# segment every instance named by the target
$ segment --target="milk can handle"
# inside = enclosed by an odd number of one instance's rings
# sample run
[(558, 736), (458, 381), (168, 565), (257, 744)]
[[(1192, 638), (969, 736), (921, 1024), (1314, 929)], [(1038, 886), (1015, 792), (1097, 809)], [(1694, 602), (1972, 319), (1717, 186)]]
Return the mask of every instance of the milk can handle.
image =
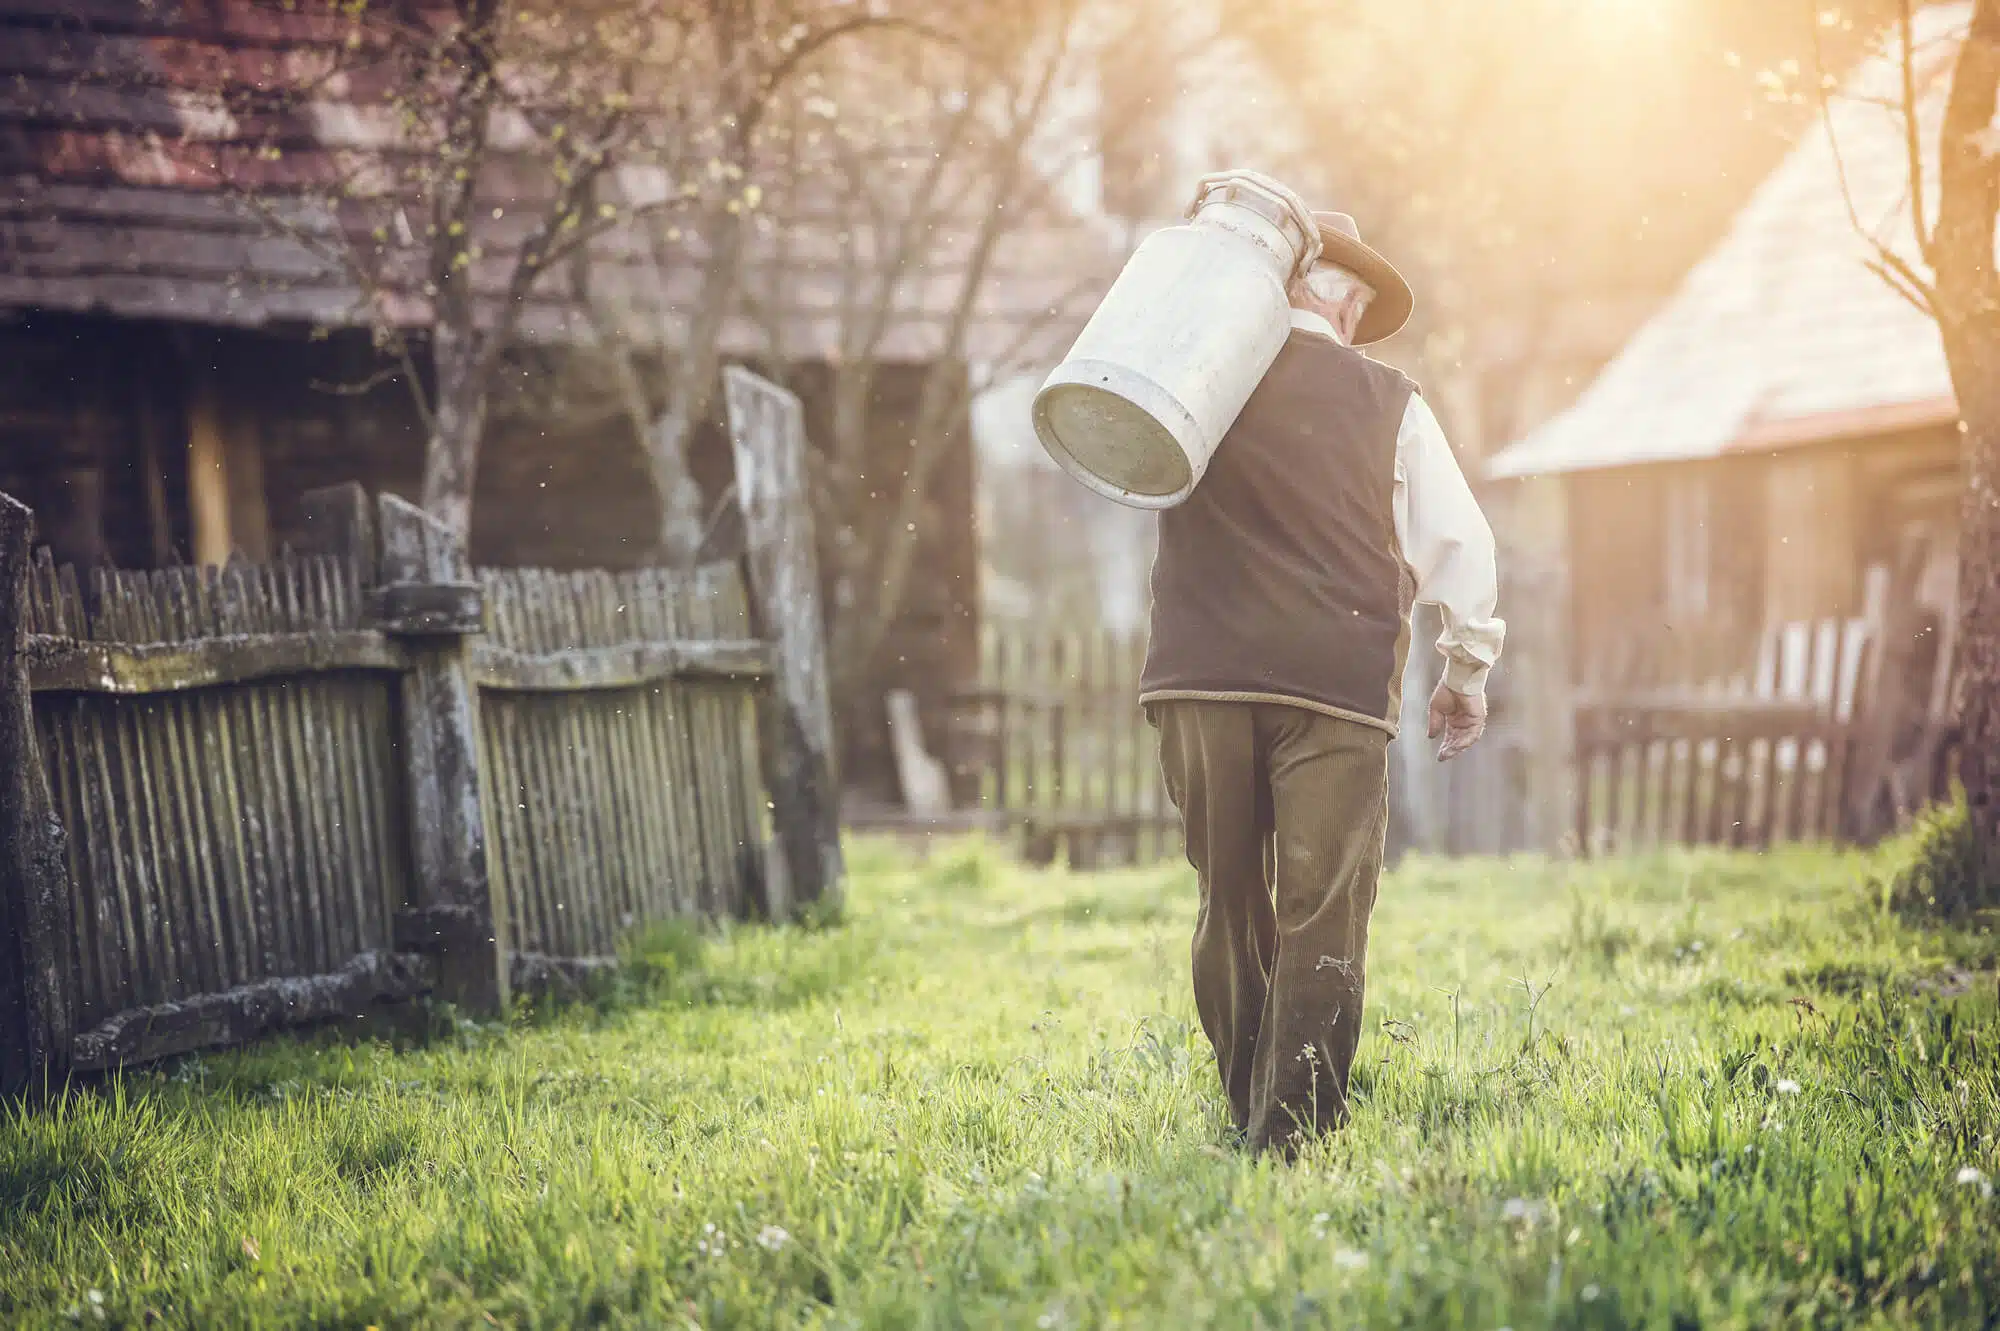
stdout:
[(1193, 199), (1186, 213), (1187, 220), (1193, 219), (1215, 191), (1229, 185), (1250, 185), (1252, 189), (1241, 193), (1231, 201), (1250, 208), (1281, 229), (1285, 229), (1288, 223), (1297, 230), (1303, 241), (1290, 276), (1295, 277), (1306, 272), (1319, 257), (1322, 249), (1317, 225), (1308, 206), (1294, 191), (1276, 180), (1257, 172), (1239, 169), (1205, 175), (1198, 181)]

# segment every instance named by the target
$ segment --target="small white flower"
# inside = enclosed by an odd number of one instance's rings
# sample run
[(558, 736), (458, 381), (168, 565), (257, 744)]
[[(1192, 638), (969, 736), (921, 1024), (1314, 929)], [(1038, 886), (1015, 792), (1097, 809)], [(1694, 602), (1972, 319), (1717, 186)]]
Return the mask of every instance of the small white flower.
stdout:
[(1802, 1091), (1802, 1085), (1794, 1079), (1780, 1079), (1775, 1084), (1774, 1088), (1779, 1094), (1790, 1095), (1799, 1095)]
[(1541, 1202), (1516, 1197), (1508, 1200), (1502, 1206), (1502, 1215), (1505, 1220), (1529, 1224), (1537, 1224), (1544, 1218), (1545, 1208)]
[(1594, 1302), (1600, 1297), (1601, 1291), (1599, 1286), (1593, 1283), (1585, 1286), (1581, 1292), (1581, 1297), (1584, 1302)]
[(1957, 1185), (1977, 1188), (1983, 1197), (1993, 1196), (1993, 1185), (1987, 1176), (1977, 1168), (1970, 1165), (1960, 1168), (1955, 1177)]
[(759, 1232), (756, 1239), (757, 1243), (768, 1251), (775, 1253), (787, 1245), (792, 1237), (784, 1228), (773, 1225), (766, 1225)]
[(1323, 1212), (1315, 1214), (1312, 1221), (1316, 1225), (1325, 1226), (1330, 1220), (1330, 1213)]
[(1364, 1269), (1370, 1264), (1367, 1254), (1361, 1251), (1343, 1248), (1335, 1251), (1333, 1259), (1335, 1266), (1345, 1270), (1356, 1271)]

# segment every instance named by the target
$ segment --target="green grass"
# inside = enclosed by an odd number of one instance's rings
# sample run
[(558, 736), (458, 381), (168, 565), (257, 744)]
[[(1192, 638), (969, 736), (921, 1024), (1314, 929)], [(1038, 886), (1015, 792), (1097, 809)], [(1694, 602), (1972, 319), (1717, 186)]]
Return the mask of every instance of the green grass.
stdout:
[(1964, 928), (1921, 933), (1887, 909), (1878, 859), (1807, 852), (1581, 865), (1417, 863), (1384, 883), (1353, 1125), (1289, 1168), (1226, 1150), (1215, 1075), (1187, 993), (1190, 875), (1176, 868), (1094, 876), (1025, 873), (971, 847), (923, 865), (862, 845), (849, 921), (840, 929), (656, 935), (616, 990), (597, 1001), (490, 1026), (450, 1022), (278, 1041), (70, 1092), (48, 1107), (0, 1111), (0, 1325), (435, 1327), (688, 1326), (1746, 1327), (2000, 1324), (1999, 1044), (1992, 936)]

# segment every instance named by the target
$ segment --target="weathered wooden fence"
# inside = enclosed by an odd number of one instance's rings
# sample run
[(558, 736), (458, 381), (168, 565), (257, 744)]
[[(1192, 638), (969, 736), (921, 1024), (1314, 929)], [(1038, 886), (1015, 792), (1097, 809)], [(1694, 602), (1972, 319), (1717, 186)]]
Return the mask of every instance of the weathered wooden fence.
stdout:
[(1865, 716), (1875, 635), (1863, 618), (1782, 625), (1750, 640), (1689, 632), (1674, 650), (1628, 651), (1616, 662), (1590, 662), (1574, 715), (1577, 786), (1575, 837), (1588, 853), (1675, 843), (1763, 848), (1780, 841), (1845, 839), (1860, 834), (1849, 814), (1855, 778), (1851, 759)]
[(0, 1087), (246, 1039), (276, 1027), (353, 1013), (372, 1000), (431, 991), (484, 1013), (502, 1009), (513, 987), (575, 977), (610, 964), (625, 933), (665, 917), (772, 914), (840, 891), (838, 848), (819, 839), (831, 823), (831, 786), (766, 785), (773, 753), (793, 744), (788, 773), (825, 756), (826, 716), (810, 714), (825, 682), (788, 677), (823, 668), (823, 642), (794, 624), (780, 642), (756, 630), (798, 610), (768, 572), (802, 502), (796, 413), (763, 413), (739, 430), (739, 446), (772, 470), (753, 529), (750, 580), (734, 565), (618, 573), (470, 569), (447, 532), (409, 503), (344, 486), (305, 497), (312, 547), (270, 563), (80, 575), (27, 553), (31, 514), (0, 495)]
[(1157, 736), (1138, 706), (1138, 681), (1145, 650), (1144, 635), (1119, 636), (1105, 631), (1073, 632), (1024, 625), (988, 625), (983, 638), (982, 689), (963, 700), (949, 749), (958, 791), (1021, 838), (1027, 858), (1043, 863), (1061, 856), (1078, 867), (1152, 861), (1179, 852), (1179, 828), (1159, 773)]
[(92, 1069), (247, 1038), (273, 1026), (349, 1013), (372, 1000), (432, 989), (478, 1010), (497, 1010), (511, 988), (609, 964), (625, 931), (669, 915), (744, 915), (764, 905), (766, 831), (754, 711), (770, 653), (750, 635), (743, 585), (734, 567), (620, 574), (466, 570), (447, 535), (409, 504), (348, 489), (310, 497), (318, 549), (267, 564), (79, 575), (42, 557), (20, 577), (19, 652), (36, 737), (27, 762), (46, 776), (50, 808), (67, 845), (38, 875), (53, 904), (36, 928), (10, 907), (12, 952), (43, 977), (35, 1043), (11, 1033), (15, 1064)]
[(513, 983), (611, 963), (619, 939), (644, 922), (682, 915), (716, 917), (744, 914), (764, 885), (764, 792), (758, 777), (755, 699), (743, 683), (762, 672), (762, 647), (751, 639), (742, 585), (733, 568), (709, 567), (687, 576), (660, 571), (556, 573), (528, 570), (486, 571), (482, 576), (490, 629), (472, 655), (480, 698), (482, 796), (492, 875), (510, 926)]
[[(394, 915), (410, 897), (395, 730), (398, 654), (391, 638), (363, 627), (362, 590), (353, 561), (309, 556), (258, 567), (94, 575), (90, 610), (73, 569), (52, 567), (44, 554), (28, 578), (29, 675), (41, 758), (68, 841), (70, 1006), (79, 1065), (112, 1063), (153, 1046), (208, 1043), (231, 1020), (253, 1019), (250, 992), (317, 1016), (416, 984), (416, 967), (392, 960)], [(198, 999), (232, 993), (246, 998), (233, 1014)], [(253, 986), (305, 978), (319, 982), (257, 992)]]

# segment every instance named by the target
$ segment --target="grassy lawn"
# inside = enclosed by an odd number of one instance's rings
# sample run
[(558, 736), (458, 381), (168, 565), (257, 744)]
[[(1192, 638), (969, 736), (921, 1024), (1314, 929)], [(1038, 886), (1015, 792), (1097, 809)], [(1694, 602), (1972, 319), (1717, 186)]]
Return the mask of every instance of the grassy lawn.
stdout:
[(1877, 907), (1868, 858), (1807, 852), (1590, 865), (1422, 864), (1395, 873), (1381, 893), (1354, 1124), (1288, 1168), (1225, 1150), (1218, 1092), (1185, 977), (1193, 885), (1183, 868), (1089, 876), (1025, 873), (973, 848), (921, 864), (863, 845), (848, 925), (832, 932), (742, 930), (712, 941), (661, 935), (636, 975), (602, 1001), (482, 1027), (434, 1015), (419, 1029), (364, 1028), (203, 1058), (71, 1093), (50, 1109), (0, 1110), (0, 1325), (332, 1326), (1459, 1327), (2000, 1325), (2000, 1046), (1992, 935), (1910, 932)]

